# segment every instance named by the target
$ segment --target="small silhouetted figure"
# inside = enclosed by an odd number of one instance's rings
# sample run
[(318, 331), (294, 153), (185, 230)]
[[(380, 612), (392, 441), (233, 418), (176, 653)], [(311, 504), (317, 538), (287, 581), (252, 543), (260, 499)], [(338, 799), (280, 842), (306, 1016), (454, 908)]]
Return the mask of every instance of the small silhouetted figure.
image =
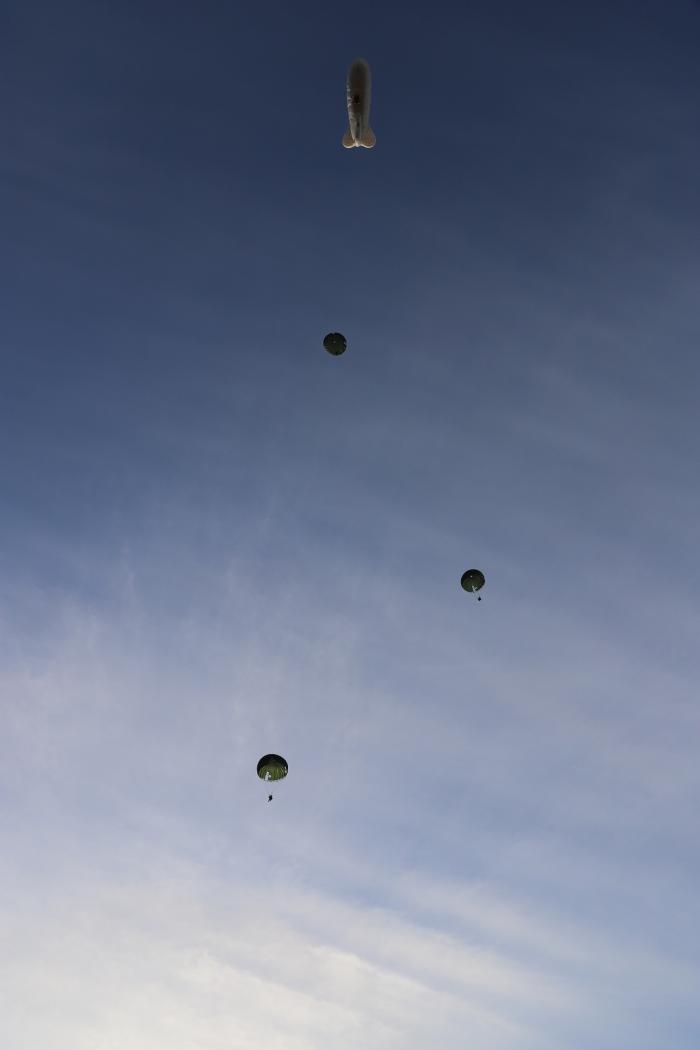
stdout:
[(271, 802), (273, 800), (273, 796), (271, 793), (268, 797), (268, 802)]

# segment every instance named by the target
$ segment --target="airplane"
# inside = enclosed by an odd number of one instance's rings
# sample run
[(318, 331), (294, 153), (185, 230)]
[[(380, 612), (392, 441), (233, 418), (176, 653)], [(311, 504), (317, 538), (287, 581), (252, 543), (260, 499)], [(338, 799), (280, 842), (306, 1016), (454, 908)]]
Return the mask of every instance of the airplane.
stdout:
[(346, 149), (357, 147), (372, 148), (376, 145), (376, 137), (370, 126), (369, 121), (371, 94), (371, 76), (368, 63), (362, 59), (356, 59), (349, 68), (347, 76), (347, 103), (349, 126), (341, 142)]

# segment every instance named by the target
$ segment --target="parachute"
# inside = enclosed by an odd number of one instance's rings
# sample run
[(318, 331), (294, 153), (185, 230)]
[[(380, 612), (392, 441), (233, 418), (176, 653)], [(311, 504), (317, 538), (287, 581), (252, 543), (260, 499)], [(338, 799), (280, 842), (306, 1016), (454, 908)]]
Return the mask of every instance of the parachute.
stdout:
[[(471, 593), (475, 593), (481, 589), (485, 583), (485, 576), (479, 569), (471, 569), (464, 572), (461, 578), (461, 585), (464, 590)], [(477, 595), (477, 599), (481, 602), (481, 597)]]
[(333, 356), (339, 356), (343, 354), (347, 348), (347, 341), (344, 335), (337, 332), (327, 333), (323, 340), (323, 345), (327, 352)]
[[(267, 754), (258, 760), (257, 769), (257, 774), (260, 779), (267, 783), (281, 780), (286, 777), (288, 770), (288, 765), (286, 760), (282, 756), (274, 754)], [(273, 795), (268, 793), (268, 802), (273, 801)]]
[(268, 754), (259, 759), (257, 766), (257, 774), (259, 778), (267, 782), (272, 781), (277, 781), (283, 779), (288, 774), (288, 763), (283, 757), (275, 754)]

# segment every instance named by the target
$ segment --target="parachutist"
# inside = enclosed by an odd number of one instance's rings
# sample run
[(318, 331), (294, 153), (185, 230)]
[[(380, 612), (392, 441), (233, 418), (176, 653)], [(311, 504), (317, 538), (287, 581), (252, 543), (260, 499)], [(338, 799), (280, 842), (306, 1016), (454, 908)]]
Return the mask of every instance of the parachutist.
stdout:
[(369, 149), (375, 147), (376, 137), (369, 124), (371, 93), (371, 76), (369, 67), (366, 61), (362, 59), (356, 59), (348, 70), (347, 79), (347, 106), (349, 126), (342, 140), (344, 148), (363, 147)]
[(332, 332), (324, 336), (323, 345), (326, 351), (333, 356), (339, 356), (343, 354), (347, 347), (347, 341), (345, 337), (342, 333)]
[[(470, 593), (475, 594), (485, 585), (485, 576), (479, 569), (470, 569), (463, 573), (461, 580), (461, 585), (464, 590)], [(477, 600), (481, 602), (481, 596), (477, 594)]]
[[(259, 778), (265, 782), (269, 786), (270, 782), (276, 782), (285, 778), (288, 772), (288, 765), (286, 759), (279, 755), (273, 754), (267, 754), (260, 759), (257, 765), (257, 773)], [(269, 793), (267, 799), (268, 803), (273, 800), (273, 794)]]

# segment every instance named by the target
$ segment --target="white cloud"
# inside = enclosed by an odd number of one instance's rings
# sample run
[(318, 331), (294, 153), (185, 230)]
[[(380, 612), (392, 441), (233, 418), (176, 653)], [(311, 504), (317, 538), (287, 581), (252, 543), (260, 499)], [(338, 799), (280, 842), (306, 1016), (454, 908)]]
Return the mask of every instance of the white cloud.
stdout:
[[(247, 1047), (262, 1042), (272, 1047), (423, 1046), (426, 1040), (467, 1038), (474, 1048), (542, 1045), (513, 1017), (529, 998), (531, 1012), (552, 1006), (552, 990), (540, 979), (516, 973), (503, 961), (398, 920), (304, 894), (289, 901), (279, 880), (268, 888), (256, 890), (189, 881), (141, 886), (66, 889), (43, 906), (17, 907), (3, 917), (3, 940), (13, 964), (3, 974), (3, 1015), (8, 1049), (19, 1050), (32, 1046), (140, 1050), (166, 1043), (174, 1048)], [(491, 1003), (480, 1002), (485, 988)]]
[[(3, 765), (9, 849), (2, 856), (4, 1014), (9, 1050), (108, 1050), (248, 1047), (264, 1039), (271, 1047), (424, 1047), (438, 1040), (485, 1050), (555, 1050), (595, 1031), (598, 1047), (613, 1047), (605, 1032), (634, 1034), (637, 1001), (690, 1002), (700, 974), (692, 939), (665, 904), (690, 907), (694, 892), (682, 861), (648, 856), (664, 836), (659, 826), (646, 842), (649, 814), (681, 836), (689, 826), (682, 805), (698, 790), (681, 731), (655, 741), (656, 708), (637, 701), (638, 674), (577, 617), (557, 622), (533, 601), (527, 631), (558, 638), (546, 674), (534, 665), (502, 670), (494, 649), (468, 655), (479, 702), (460, 715), (461, 675), (455, 627), (436, 609), (432, 635), (425, 637), (422, 617), (396, 615), (410, 595), (399, 586), (369, 588), (371, 618), (348, 629), (338, 613), (329, 630), (313, 584), (288, 588), (278, 608), (257, 594), (252, 571), (204, 582), (210, 599), (199, 610), (153, 616), (137, 565), (103, 608), (56, 602), (43, 630), (30, 638), (17, 628), (5, 637)], [(413, 680), (383, 676), (370, 691), (367, 653), (379, 628), (389, 646), (414, 644)], [(254, 762), (270, 735), (289, 746), (290, 776), (269, 808), (254, 776)], [(637, 673), (665, 683), (667, 704), (691, 730), (696, 722), (682, 695), (683, 682), (649, 660)], [(618, 706), (593, 698), (601, 665), (614, 677)], [(242, 603), (254, 625), (230, 638), (225, 627)], [(513, 624), (519, 608), (501, 597), (498, 616)], [(423, 685), (437, 676), (440, 691), (426, 704)], [(643, 725), (627, 730), (636, 709)]]

